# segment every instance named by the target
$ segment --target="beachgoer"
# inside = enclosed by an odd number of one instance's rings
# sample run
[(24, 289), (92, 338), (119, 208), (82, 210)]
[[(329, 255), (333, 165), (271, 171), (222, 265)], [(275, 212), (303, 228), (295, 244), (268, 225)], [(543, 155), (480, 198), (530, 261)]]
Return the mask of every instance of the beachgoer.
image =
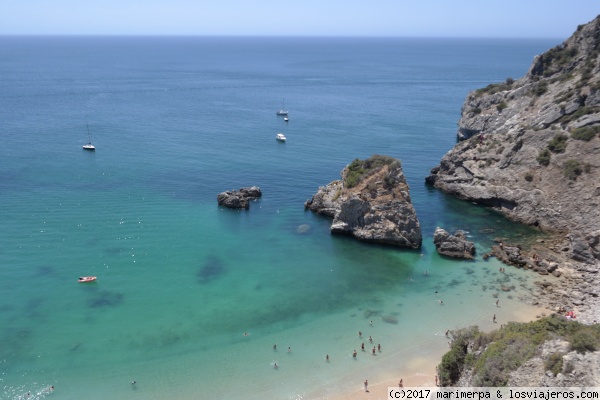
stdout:
[(438, 300), (440, 305), (443, 305), (443, 301), (441, 299), (439, 300)]
[(275, 343), (273, 346), (273, 350), (276, 351), (277, 349), (277, 347)]
[(329, 355), (327, 354), (325, 358), (328, 363), (329, 361)]
[(382, 345), (378, 344), (377, 348), (380, 353), (381, 351), (381, 346)]
[(273, 368), (274, 367), (276, 369), (278, 369), (278, 365), (277, 362), (274, 362)]
[(362, 351), (365, 351), (364, 342), (361, 344), (361, 347)]
[(364, 389), (367, 393), (368, 391), (368, 381), (369, 380), (365, 379), (364, 384)]
[(439, 382), (438, 381), (438, 375), (435, 375), (435, 384), (437, 387)]
[(357, 355), (357, 351), (355, 349), (353, 352), (353, 356), (355, 359)]
[(494, 314), (493, 317), (493, 322), (496, 323), (496, 314)]
[(134, 380), (130, 383), (133, 385), (137, 384), (136, 383), (136, 381)]
[(374, 346), (372, 350), (372, 355), (375, 355), (376, 351), (376, 349)]
[(372, 326), (373, 325), (373, 321), (371, 319), (370, 321), (370, 325)]
[(496, 300), (495, 304), (498, 308), (499, 306), (499, 300), (500, 299)]
[(403, 387), (403, 379), (400, 379), (399, 383), (399, 387)]
[(291, 347), (288, 347), (288, 351), (287, 349), (288, 353), (291, 353)]
[(250, 335), (246, 332), (244, 332), (243, 336), (248, 336)]
[(445, 337), (448, 337), (449, 333), (449, 331), (448, 329), (445, 333)]
[(358, 337), (361, 338), (362, 338), (362, 333), (360, 330), (358, 333)]
[(373, 340), (371, 336), (369, 336), (369, 341), (372, 342), (373, 342)]

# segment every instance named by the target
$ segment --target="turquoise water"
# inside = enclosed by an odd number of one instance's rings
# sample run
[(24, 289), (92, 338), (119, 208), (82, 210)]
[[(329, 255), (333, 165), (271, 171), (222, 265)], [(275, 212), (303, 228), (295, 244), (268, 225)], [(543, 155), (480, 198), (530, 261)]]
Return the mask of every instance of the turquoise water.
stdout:
[[(424, 177), (453, 144), (460, 108), (469, 90), (525, 73), (534, 55), (556, 45), (554, 40), (478, 40), (384, 39), (0, 37), (0, 136), (0, 399), (47, 398), (75, 399), (228, 398), (241, 395), (249, 399), (328, 398), (361, 385), (367, 372), (372, 382), (415, 369), (408, 360), (436, 359), (446, 346), (444, 331), (473, 323), (489, 324), (493, 312), (508, 320), (527, 308), (521, 300), (535, 278), (518, 270), (502, 276), (495, 261), (460, 262), (438, 258), (430, 239), (436, 226), (467, 230), (483, 255), (494, 237), (530, 236), (534, 233), (480, 207), (452, 199), (424, 185)], [(401, 158), (424, 235), (424, 249), (416, 252), (369, 245), (329, 234), (330, 221), (303, 210), (303, 204), (319, 187), (339, 177), (340, 170), (353, 159), (379, 153)], [(249, 185), (259, 185), (265, 194), (246, 211), (220, 209), (216, 204), (216, 193)], [(361, 353), (355, 361), (350, 354), (359, 345), (358, 330), (380, 342), (384, 350), (375, 357)], [(97, 149), (93, 154), (80, 149), (87, 140), (86, 121)], [(274, 114), (284, 100), (291, 117), (288, 124)], [(99, 281), (86, 285), (75, 282), (81, 275), (96, 275)], [(288, 143), (275, 142), (276, 132), (285, 132)], [(498, 291), (501, 284), (515, 286), (509, 293)], [(51, 394), (43, 390), (52, 384), (57, 389)], [(501, 298), (502, 309), (492, 307)]]

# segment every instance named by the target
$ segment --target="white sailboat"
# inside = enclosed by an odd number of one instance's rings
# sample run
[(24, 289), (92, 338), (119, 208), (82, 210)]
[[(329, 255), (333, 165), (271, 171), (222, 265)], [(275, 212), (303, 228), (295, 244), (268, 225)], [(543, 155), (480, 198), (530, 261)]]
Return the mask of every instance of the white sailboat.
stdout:
[(289, 111), (285, 110), (285, 108), (284, 99), (282, 103), (282, 108), (276, 112), (276, 115), (281, 116), (287, 116)]
[(82, 148), (85, 150), (91, 151), (95, 151), (95, 147), (91, 142), (91, 137), (88, 124), (86, 121), (86, 125), (88, 134), (88, 143), (83, 145)]

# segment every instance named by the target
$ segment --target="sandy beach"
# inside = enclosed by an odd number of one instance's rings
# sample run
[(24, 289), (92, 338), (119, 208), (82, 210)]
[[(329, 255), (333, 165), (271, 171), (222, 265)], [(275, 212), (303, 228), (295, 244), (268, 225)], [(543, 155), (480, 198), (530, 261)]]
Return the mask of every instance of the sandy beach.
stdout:
[[(448, 349), (448, 344), (443, 344), (443, 339), (429, 341), (425, 346), (431, 349), (427, 358), (402, 350), (390, 355), (381, 365), (371, 369), (363, 374), (364, 378), (355, 374), (352, 380), (345, 381), (340, 380), (335, 394), (316, 391), (305, 398), (310, 399), (337, 400), (383, 400), (388, 399), (388, 387), (399, 387), (399, 380), (403, 379), (403, 387), (435, 386), (436, 368), (440, 362), (443, 355)], [(502, 317), (506, 320), (495, 322), (484, 320), (477, 324), (481, 330), (488, 332), (500, 328), (499, 322), (527, 322), (535, 320), (543, 313), (550, 315), (550, 311), (539, 307), (530, 306), (523, 304), (522, 308), (512, 308)], [(364, 379), (368, 379), (368, 391), (364, 391)]]

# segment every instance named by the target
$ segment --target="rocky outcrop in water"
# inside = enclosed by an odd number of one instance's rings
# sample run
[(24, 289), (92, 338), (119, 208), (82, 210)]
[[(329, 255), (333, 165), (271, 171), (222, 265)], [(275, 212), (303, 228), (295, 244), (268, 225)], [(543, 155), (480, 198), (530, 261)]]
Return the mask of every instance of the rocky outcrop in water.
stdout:
[(473, 242), (467, 241), (464, 232), (459, 231), (452, 235), (445, 230), (439, 227), (437, 227), (434, 234), (433, 241), (436, 247), (437, 252), (441, 255), (454, 258), (473, 259), (475, 254), (475, 247)]
[(240, 188), (239, 191), (229, 191), (223, 192), (217, 195), (218, 205), (236, 209), (249, 209), (249, 203), (251, 200), (255, 200), (261, 197), (262, 195), (261, 189), (253, 185), (252, 187)]
[(408, 184), (403, 174), (400, 161), (389, 157), (376, 155), (366, 160), (355, 160), (342, 171), (342, 180), (338, 180), (318, 189), (317, 193), (305, 203), (305, 208), (334, 219), (330, 228), (332, 233), (350, 235), (362, 241), (373, 242), (408, 248), (420, 248), (422, 241), (421, 228), (411, 201)]
[[(566, 289), (567, 293), (576, 291), (580, 283), (600, 286), (600, 148), (600, 16), (587, 24), (579, 26), (574, 34), (563, 43), (534, 58), (533, 63), (525, 76), (516, 80), (509, 78), (503, 82), (470, 92), (462, 108), (458, 131), (459, 143), (443, 157), (439, 165), (433, 168), (425, 182), (462, 199), (494, 208), (509, 218), (554, 234), (552, 245), (544, 249), (549, 259), (554, 259), (562, 276), (573, 278), (561, 281), (560, 285), (573, 285)], [(577, 308), (591, 320), (600, 318), (600, 298), (588, 294)], [(519, 267), (531, 267), (531, 260), (518, 255), (516, 249), (506, 248), (496, 254), (501, 259)], [(569, 296), (562, 298), (565, 307), (574, 306)], [(553, 299), (547, 296), (544, 301), (554, 303)]]

